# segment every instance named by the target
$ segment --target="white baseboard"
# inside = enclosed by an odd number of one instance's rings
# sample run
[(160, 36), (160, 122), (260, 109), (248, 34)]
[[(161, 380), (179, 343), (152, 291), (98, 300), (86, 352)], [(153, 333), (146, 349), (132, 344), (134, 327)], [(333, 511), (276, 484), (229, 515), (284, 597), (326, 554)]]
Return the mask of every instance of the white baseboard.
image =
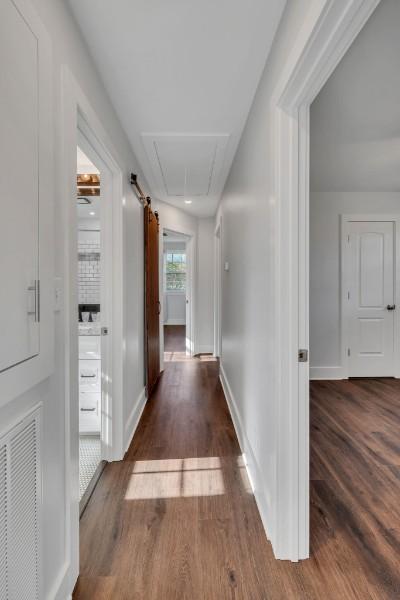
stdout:
[(212, 345), (197, 345), (195, 354), (213, 354), (213, 351), (214, 349)]
[(325, 367), (314, 367), (310, 366), (310, 380), (333, 380), (348, 379), (344, 375), (343, 370), (341, 366)]
[(225, 395), (241, 450), (244, 458), (244, 461), (247, 472), (267, 538), (272, 542), (270, 533), (272, 530), (271, 526), (268, 522), (267, 515), (271, 515), (271, 509), (268, 504), (265, 494), (263, 491), (264, 487), (260, 469), (242, 423), (240, 415), (237, 408), (233, 393), (222, 365), (221, 363), (220, 368), (220, 379)]
[(182, 319), (169, 319), (163, 324), (166, 325), (185, 325), (186, 323), (186, 319), (184, 318)]
[(72, 600), (72, 593), (75, 583), (73, 584), (71, 590), (71, 580), (72, 576), (71, 569), (71, 562), (67, 559), (62, 566), (58, 575), (46, 597), (47, 600)]
[(125, 427), (125, 434), (124, 438), (125, 442), (125, 452), (127, 451), (133, 438), (135, 432), (144, 408), (146, 403), (146, 399), (145, 388), (143, 388), (138, 397), (132, 409), (126, 424)]

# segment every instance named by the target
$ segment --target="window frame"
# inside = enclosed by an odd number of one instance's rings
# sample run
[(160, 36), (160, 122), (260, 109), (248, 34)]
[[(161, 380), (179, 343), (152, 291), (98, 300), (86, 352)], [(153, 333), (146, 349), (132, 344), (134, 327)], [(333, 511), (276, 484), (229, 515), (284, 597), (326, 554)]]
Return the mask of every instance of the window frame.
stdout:
[[(186, 295), (187, 291), (187, 252), (182, 250), (176, 251), (168, 249), (164, 250), (163, 270), (164, 290), (166, 294), (173, 295)], [(185, 258), (185, 269), (183, 273), (185, 274), (185, 282), (184, 289), (168, 289), (167, 284), (167, 265), (168, 261), (167, 256), (170, 255), (174, 256), (175, 255), (183, 255)]]

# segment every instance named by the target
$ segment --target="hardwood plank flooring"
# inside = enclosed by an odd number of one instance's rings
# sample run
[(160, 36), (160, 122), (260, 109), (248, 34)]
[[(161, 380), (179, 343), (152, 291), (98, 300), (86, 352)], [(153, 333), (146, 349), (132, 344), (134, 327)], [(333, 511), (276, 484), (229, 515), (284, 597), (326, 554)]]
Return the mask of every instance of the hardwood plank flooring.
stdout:
[(164, 348), (165, 352), (185, 352), (186, 346), (186, 325), (164, 325)]
[(311, 559), (297, 564), (276, 561), (266, 537), (240, 456), (240, 451), (218, 376), (218, 364), (212, 358), (187, 360), (178, 356), (168, 362), (153, 399), (147, 404), (132, 443), (123, 462), (108, 464), (81, 520), (81, 573), (74, 595), (75, 600), (392, 600), (400, 599), (400, 382), (396, 380), (361, 380), (312, 382), (311, 390)]

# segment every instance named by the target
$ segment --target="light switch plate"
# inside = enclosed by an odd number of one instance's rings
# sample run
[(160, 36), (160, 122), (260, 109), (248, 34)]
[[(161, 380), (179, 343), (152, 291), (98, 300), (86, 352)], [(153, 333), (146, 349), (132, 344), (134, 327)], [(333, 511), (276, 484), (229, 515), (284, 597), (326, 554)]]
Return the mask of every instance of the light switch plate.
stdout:
[(229, 271), (229, 266), (230, 268), (229, 262), (225, 262), (224, 265), (224, 269), (225, 271)]

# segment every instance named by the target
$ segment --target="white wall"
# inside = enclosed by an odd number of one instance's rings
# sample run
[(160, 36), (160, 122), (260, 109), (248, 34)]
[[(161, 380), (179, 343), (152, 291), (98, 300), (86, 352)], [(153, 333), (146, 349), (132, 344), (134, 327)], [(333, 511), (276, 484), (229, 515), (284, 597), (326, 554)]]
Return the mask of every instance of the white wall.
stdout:
[(213, 352), (213, 297), (214, 281), (213, 266), (214, 218), (198, 218), (190, 215), (184, 211), (158, 200), (153, 200), (153, 209), (158, 211), (160, 219), (160, 234), (163, 228), (179, 233), (190, 234), (196, 236), (196, 248), (197, 260), (194, 268), (197, 294), (194, 300), (194, 308), (196, 316), (195, 352)]
[(214, 218), (198, 219), (198, 324), (196, 338), (197, 352), (210, 353), (214, 352), (214, 320), (213, 316), (214, 310), (214, 233), (215, 225)]
[(276, 438), (278, 427), (275, 411), (278, 362), (278, 343), (275, 324), (275, 282), (274, 265), (278, 232), (271, 177), (271, 96), (288, 56), (310, 8), (310, 0), (289, 0), (276, 36), (272, 51), (263, 74), (223, 195), (218, 214), (222, 219), (222, 261), (229, 261), (230, 271), (222, 271), (222, 350), (221, 367), (222, 375), (239, 431), (239, 436), (251, 475), (260, 512), (269, 537), (274, 544), (275, 536), (276, 478), (277, 466)]
[(400, 136), (399, 132), (400, 112), (400, 37), (399, 33), (400, 5), (399, 0), (382, 0), (351, 46), (311, 106), (311, 145), (310, 183), (312, 191), (383, 191), (387, 192), (400, 191)]
[[(62, 164), (61, 149), (61, 68), (64, 63), (68, 66), (89, 100), (112, 141), (124, 173), (124, 285), (125, 299), (124, 320), (125, 348), (124, 365), (129, 365), (124, 374), (124, 414), (128, 416), (143, 387), (143, 354), (142, 350), (143, 328), (143, 272), (142, 209), (133, 194), (128, 183), (128, 175), (131, 170), (140, 173), (137, 163), (106, 94), (101, 81), (87, 51), (86, 46), (64, 2), (60, 0), (33, 0), (33, 4), (51, 37), (53, 46), (53, 89), (55, 112), (55, 143), (54, 164), (48, 165), (48, 169), (55, 169), (56, 181), (60, 181), (62, 174), (59, 169)], [(70, 568), (66, 533), (65, 466), (65, 351), (64, 313), (56, 313), (55, 334), (55, 371), (51, 377), (20, 397), (0, 409), (0, 422), (3, 428), (10, 424), (38, 401), (43, 401), (43, 496), (45, 513), (43, 547), (43, 564), (44, 600), (64, 600), (72, 591), (75, 575)], [(66, 233), (62, 228), (62, 204), (54, 192), (56, 241), (53, 251), (55, 258), (55, 274), (65, 282), (64, 260), (64, 242)], [(141, 182), (146, 189), (145, 182), (141, 176)]]
[(340, 333), (340, 214), (400, 214), (400, 192), (312, 192), (310, 198), (310, 374), (312, 378), (342, 378), (342, 369), (340, 347), (341, 342)]
[(164, 323), (167, 325), (185, 325), (186, 321), (186, 296), (185, 292), (164, 292)]

